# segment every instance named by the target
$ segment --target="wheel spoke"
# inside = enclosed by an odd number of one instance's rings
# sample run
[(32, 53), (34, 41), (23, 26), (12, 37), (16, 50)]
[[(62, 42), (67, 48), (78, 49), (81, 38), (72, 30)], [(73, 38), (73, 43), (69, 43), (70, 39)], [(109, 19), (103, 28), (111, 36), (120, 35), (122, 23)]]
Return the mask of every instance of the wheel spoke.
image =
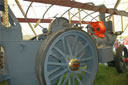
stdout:
[(72, 52), (71, 47), (69, 43), (70, 42), (66, 40), (67, 45), (70, 55), (71, 56), (72, 56)]
[(89, 57), (87, 57), (80, 59), (80, 62), (91, 60), (93, 59), (91, 56)]
[(77, 72), (73, 72), (76, 74), (81, 74), (81, 71), (75, 71)]
[(78, 57), (78, 59), (82, 59), (81, 58), (86, 56), (85, 53), (82, 52)]
[(58, 60), (60, 60), (60, 56), (59, 58), (53, 51), (51, 54), (51, 56), (57, 59)]
[(90, 73), (85, 69), (80, 68), (80, 70), (73, 73), (78, 74), (80, 74), (81, 76), (82, 72), (86, 72)]
[(62, 75), (65, 75), (63, 74), (69, 70), (67, 69), (66, 69), (62, 71), (50, 79), (50, 81), (51, 81), (57, 78)]
[(78, 54), (76, 54), (78, 50), (78, 45), (76, 45), (75, 49), (74, 56), (77, 57), (76, 55)]
[(72, 79), (72, 85), (75, 85), (75, 75), (74, 77), (75, 74), (73, 72)]
[(85, 44), (76, 54), (75, 56), (77, 57), (88, 45), (89, 44)]
[(88, 69), (82, 69), (81, 67), (81, 72), (84, 72), (88, 74), (90, 74), (92, 73), (86, 70)]
[(63, 48), (65, 54), (65, 40), (63, 36), (62, 40)]
[(66, 64), (64, 63), (52, 62), (48, 62), (48, 65), (57, 66), (66, 66)]
[(72, 45), (72, 49), (73, 51), (76, 47), (78, 36), (75, 36), (75, 41), (73, 42), (74, 44)]
[(76, 81), (77, 79), (80, 85), (84, 85), (80, 79), (79, 79), (77, 75), (75, 75)]
[(79, 75), (77, 76), (82, 79), (84, 75), (83, 76), (82, 71), (80, 71), (75, 74)]
[(86, 70), (84, 70), (82, 71), (88, 74), (90, 74), (92, 73)]
[(60, 50), (60, 49), (55, 46), (54, 45), (54, 49), (58, 52), (64, 57), (65, 57), (65, 53)]
[(62, 67), (56, 67), (56, 68), (48, 73), (48, 75), (50, 75), (54, 73), (60, 69)]
[(69, 75), (68, 84), (69, 85), (71, 85), (71, 80)]
[(67, 75), (65, 80), (64, 80), (62, 85), (65, 85), (66, 83), (70, 77), (69, 78), (70, 73), (66, 73), (69, 75)]
[(82, 78), (86, 75), (83, 75), (83, 72), (86, 74), (90, 75), (92, 73), (86, 70), (88, 69), (84, 69), (80, 68), (80, 70), (74, 73), (80, 75), (81, 79)]
[(83, 66), (87, 66), (87, 62), (83, 62), (81, 63), (80, 61), (80, 66), (82, 67)]
[(63, 75), (62, 74), (59, 80), (58, 85), (61, 85), (63, 77), (65, 76)]

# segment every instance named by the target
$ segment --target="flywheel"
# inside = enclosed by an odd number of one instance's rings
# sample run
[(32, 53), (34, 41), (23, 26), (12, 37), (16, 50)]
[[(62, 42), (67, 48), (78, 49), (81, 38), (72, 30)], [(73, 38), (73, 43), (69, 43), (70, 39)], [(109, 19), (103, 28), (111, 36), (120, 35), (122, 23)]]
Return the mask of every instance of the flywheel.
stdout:
[(66, 29), (60, 30), (50, 35), (43, 41), (41, 46), (37, 55), (36, 64), (36, 71), (37, 77), (39, 81), (40, 85), (92, 85), (95, 79), (98, 67), (98, 55), (97, 50), (95, 44), (89, 35), (85, 32), (77, 28), (69, 28), (71, 29)]

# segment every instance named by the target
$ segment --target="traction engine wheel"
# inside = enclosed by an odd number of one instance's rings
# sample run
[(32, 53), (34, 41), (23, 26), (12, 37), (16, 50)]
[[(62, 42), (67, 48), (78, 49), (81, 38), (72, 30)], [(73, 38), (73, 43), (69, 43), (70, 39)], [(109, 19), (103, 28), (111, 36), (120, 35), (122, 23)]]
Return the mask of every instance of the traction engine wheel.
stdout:
[(128, 70), (128, 53), (127, 49), (124, 45), (120, 45), (119, 48), (118, 47), (116, 51), (115, 64), (116, 68), (119, 73), (122, 73)]
[(54, 33), (47, 37), (47, 38), (42, 44), (37, 56), (36, 63), (36, 71), (37, 77), (39, 81), (40, 85), (92, 85), (94, 80), (95, 79), (98, 67), (98, 56), (96, 47), (93, 41), (89, 35), (83, 31), (78, 29), (70, 28), (72, 29), (64, 29), (60, 31)]

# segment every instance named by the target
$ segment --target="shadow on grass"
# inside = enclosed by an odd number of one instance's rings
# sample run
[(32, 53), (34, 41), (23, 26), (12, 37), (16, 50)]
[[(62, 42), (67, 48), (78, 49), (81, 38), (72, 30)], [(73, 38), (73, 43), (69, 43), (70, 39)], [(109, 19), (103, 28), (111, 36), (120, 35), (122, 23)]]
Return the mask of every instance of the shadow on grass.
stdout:
[[(128, 72), (124, 73), (121, 73), (121, 74), (117, 72), (115, 68), (106, 66), (101, 64), (100, 63), (98, 73), (97, 74), (95, 82), (94, 80), (94, 85), (128, 85)], [(8, 85), (7, 81), (3, 81), (5, 82), (0, 83), (0, 85)], [(68, 85), (67, 82), (66, 85)], [(79, 82), (74, 82), (77, 83)]]
[(118, 73), (115, 68), (102, 65), (101, 63), (99, 66), (99, 68), (96, 79), (94, 83), (94, 85), (128, 85), (128, 72), (124, 73)]

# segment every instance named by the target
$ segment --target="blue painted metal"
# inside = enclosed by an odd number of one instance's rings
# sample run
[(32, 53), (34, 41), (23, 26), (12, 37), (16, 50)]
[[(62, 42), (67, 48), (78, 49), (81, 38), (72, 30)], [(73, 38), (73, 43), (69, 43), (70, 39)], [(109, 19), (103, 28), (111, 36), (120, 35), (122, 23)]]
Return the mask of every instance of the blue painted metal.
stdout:
[(96, 48), (98, 49), (99, 57), (99, 62), (102, 63), (106, 63), (112, 61), (113, 61), (114, 58), (113, 53), (113, 47), (106, 47), (102, 48)]
[(114, 60), (113, 50), (113, 46), (116, 39), (117, 35), (112, 32), (112, 21), (108, 21), (106, 22), (105, 18), (105, 14), (104, 13), (100, 13), (100, 20), (103, 21), (106, 27), (106, 30), (104, 34), (106, 36), (104, 38), (100, 38), (100, 37), (94, 35), (95, 33), (93, 27), (92, 28), (89, 24), (87, 27), (89, 27), (88, 32), (90, 31), (92, 33), (89, 33), (91, 37), (92, 37), (96, 44), (99, 56), (99, 62), (102, 63), (106, 63)]
[[(11, 41), (18, 40), (22, 40), (22, 34), (21, 27), (15, 16), (9, 7), (9, 11), (10, 21), (11, 27), (8, 29), (7, 29), (3, 26), (1, 20), (0, 23), (0, 41)], [(0, 10), (2, 11), (5, 9)], [(0, 6), (3, 7), (3, 5)], [(0, 18), (1, 18), (1, 17), (0, 16)]]
[(66, 29), (70, 27), (69, 20), (63, 17), (57, 17), (59, 18), (55, 18), (54, 21), (53, 19), (49, 26), (48, 31), (52, 33), (54, 32), (58, 32), (57, 31), (62, 29)]
[[(61, 85), (59, 84), (66, 85), (73, 85), (77, 84), (75, 85), (91, 85), (93, 84), (93, 80), (95, 79), (98, 67), (98, 56), (96, 47), (94, 43), (88, 34), (83, 31), (82, 31), (78, 29), (79, 28), (75, 29), (71, 28), (73, 29), (67, 29), (61, 30), (55, 33), (50, 36), (43, 42), (37, 57), (36, 63), (36, 71), (38, 79), (41, 85), (42, 85), (45, 83), (47, 85)], [(72, 71), (69, 67), (69, 61), (73, 59), (77, 59), (80, 63), (80, 69), (76, 71)], [(64, 78), (64, 82), (63, 80)], [(75, 81), (76, 79), (76, 82)]]
[(6, 67), (9, 79), (8, 78), (9, 85), (38, 85), (38, 84), (35, 74), (35, 62), (36, 54), (38, 50), (38, 49), (40, 46), (41, 41), (4, 41), (6, 42), (2, 42), (2, 44), (5, 50), (6, 62)]
[[(39, 85), (35, 74), (35, 60), (38, 49), (43, 41), (30, 41), (32, 40), (27, 41), (23, 41), (22, 38), (22, 34), (21, 27), (19, 23), (16, 18), (12, 12), (10, 8), (9, 9), (9, 18), (11, 26), (9, 29), (7, 29), (2, 25), (2, 21), (0, 20), (0, 46), (2, 46), (3, 47), (5, 51), (5, 55), (6, 59), (5, 64), (6, 72), (1, 73), (0, 76), (0, 81), (7, 80), (8, 80), (8, 85)], [(1, 0), (0, 3), (0, 11), (4, 11), (3, 3), (2, 1), (4, 0)], [(1, 19), (1, 15), (0, 18)]]
[[(77, 27), (73, 29), (66, 29), (70, 27), (70, 26), (67, 19), (63, 18), (58, 18), (56, 19), (50, 24), (49, 29), (49, 33), (48, 34), (46, 29), (45, 31), (46, 33), (43, 35), (38, 36), (38, 40), (37, 41), (35, 36), (32, 41), (30, 40), (26, 41), (22, 40), (22, 35), (21, 26), (12, 12), (10, 8), (9, 9), (9, 21), (11, 25), (10, 29), (6, 29), (2, 24), (1, 17), (0, 15), (0, 46), (4, 47), (5, 53), (5, 59), (6, 57), (5, 66), (6, 70), (2, 73), (0, 73), (0, 81), (7, 80), (9, 85), (55, 85), (55, 83), (61, 84), (65, 85), (66, 83), (69, 85), (74, 85), (76, 79), (77, 85), (92, 85), (95, 78), (98, 67), (98, 56), (97, 50), (95, 44), (89, 35)], [(77, 59), (80, 63), (80, 69), (76, 71), (72, 71), (69, 67), (69, 61), (73, 59)], [(3, 0), (0, 0), (0, 11), (4, 11)], [(100, 54), (101, 52), (98, 51)], [(72, 79), (71, 81), (69, 80)]]

